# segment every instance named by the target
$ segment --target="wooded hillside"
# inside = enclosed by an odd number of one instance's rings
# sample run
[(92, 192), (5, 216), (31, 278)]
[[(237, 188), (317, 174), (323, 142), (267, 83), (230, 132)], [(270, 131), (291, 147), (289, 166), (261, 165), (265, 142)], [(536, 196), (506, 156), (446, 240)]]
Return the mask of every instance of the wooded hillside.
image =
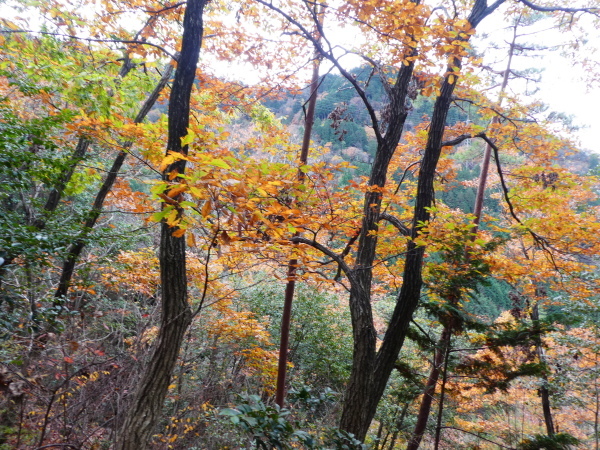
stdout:
[(528, 95), (539, 80), (537, 57), (559, 49), (594, 90), (600, 74), (595, 45), (585, 32), (599, 27), (600, 6), (596, 0), (343, 1), (338, 2), (266, 0), (161, 2), (122, 0), (75, 4), (61, 0), (27, 2), (19, 0), (2, 5), (8, 14), (0, 20), (0, 449), (419, 449), (600, 449), (600, 228), (598, 156), (577, 148), (571, 120)]

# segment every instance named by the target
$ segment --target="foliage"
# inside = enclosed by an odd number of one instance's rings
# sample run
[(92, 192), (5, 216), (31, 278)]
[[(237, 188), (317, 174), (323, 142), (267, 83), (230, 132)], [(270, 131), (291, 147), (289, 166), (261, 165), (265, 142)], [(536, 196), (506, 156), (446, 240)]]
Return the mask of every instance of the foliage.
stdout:
[[(349, 332), (350, 323), (339, 297), (318, 290), (312, 286), (301, 285), (297, 291), (292, 314), (289, 361), (295, 366), (302, 369), (296, 373), (304, 382), (317, 388), (330, 387), (337, 388), (343, 385), (348, 375), (351, 347)], [(252, 288), (242, 293), (242, 302), (259, 317), (263, 317), (269, 325), (270, 333), (276, 343), (279, 336), (282, 310), (283, 306), (281, 300), (283, 293), (281, 286), (263, 283), (260, 287)], [(293, 380), (296, 376), (294, 368), (291, 374)]]
[(224, 409), (219, 413), (223, 415), (229, 416), (232, 423), (241, 427), (250, 434), (252, 440), (255, 444), (257, 449), (265, 449), (273, 448), (280, 449), (293, 448), (292, 443), (299, 442), (307, 448), (314, 448), (314, 443), (312, 437), (307, 433), (300, 431), (295, 431), (293, 426), (285, 417), (289, 415), (289, 411), (279, 409), (277, 405), (274, 407), (267, 406), (262, 402), (258, 396), (252, 396), (245, 399), (234, 408)]
[[(94, 9), (54, 0), (2, 4), (14, 13), (0, 19), (0, 392), (0, 445), (9, 448), (75, 447), (85, 449), (112, 447), (154, 348), (165, 339), (160, 333), (161, 306), (173, 279), (161, 278), (159, 223), (168, 224), (165, 236), (185, 241), (186, 302), (194, 321), (185, 334), (150, 447), (155, 448), (366, 448), (349, 430), (357, 425), (339, 418), (374, 416), (373, 424), (359, 424), (365, 441), (377, 450), (405, 446), (418, 417), (419, 403), (440, 350), (449, 349), (434, 390), (444, 389), (444, 404), (434, 412), (422, 444), (434, 446), (436, 430), (447, 448), (539, 448), (596, 447), (600, 390), (598, 157), (580, 152), (564, 135), (569, 121), (509, 89), (493, 101), (499, 76), (532, 76), (488, 63), (482, 32), (503, 15), (510, 24), (545, 19), (544, 27), (569, 40), (563, 46), (593, 79), (592, 48), (577, 35), (583, 14), (597, 18), (597, 5), (540, 1), (535, 15), (527, 2), (486, 2), (348, 1), (316, 8), (318, 2), (208, 2), (203, 24), (206, 36), (190, 99), (191, 121), (178, 142), (187, 151), (166, 153), (170, 118), (165, 115), (171, 76), (159, 84), (167, 66), (175, 67), (185, 5), (103, 1)], [(295, 261), (297, 290), (292, 314), (288, 408), (272, 407), (287, 261)], [(297, 164), (306, 97), (305, 65), (315, 57), (324, 60), (308, 164)], [(495, 155), (477, 231), (471, 215), (481, 170), (479, 157), (487, 143)], [(545, 433), (541, 397), (548, 394), (558, 433)], [(327, 36), (342, 27), (353, 36), (345, 51)], [(160, 91), (147, 119), (137, 117), (155, 88)], [(72, 277), (63, 296), (56, 290), (73, 257)], [(347, 68), (342, 53), (363, 55), (363, 66)], [(256, 71), (256, 79), (234, 80), (237, 75)]]
[[(228, 417), (232, 423), (245, 431), (249, 436), (256, 449), (287, 449), (296, 448), (299, 443), (302, 448), (320, 450), (334, 449), (339, 450), (360, 450), (369, 448), (349, 434), (337, 429), (328, 429), (321, 435), (316, 437), (305, 431), (297, 429), (299, 423), (293, 421), (292, 411), (280, 408), (276, 405), (273, 407), (265, 405), (258, 396), (241, 397), (241, 402), (234, 407), (221, 410), (219, 414)], [(307, 389), (302, 389), (293, 394), (293, 400), (301, 401), (304, 406), (313, 409), (316, 405), (321, 404), (325, 401), (331, 401), (331, 393), (325, 392), (314, 398)]]
[(567, 433), (558, 433), (557, 435), (551, 436), (536, 435), (521, 442), (517, 447), (520, 450), (536, 450), (540, 449), (555, 450), (562, 450), (570, 448), (571, 445), (576, 445), (580, 442), (575, 438)]

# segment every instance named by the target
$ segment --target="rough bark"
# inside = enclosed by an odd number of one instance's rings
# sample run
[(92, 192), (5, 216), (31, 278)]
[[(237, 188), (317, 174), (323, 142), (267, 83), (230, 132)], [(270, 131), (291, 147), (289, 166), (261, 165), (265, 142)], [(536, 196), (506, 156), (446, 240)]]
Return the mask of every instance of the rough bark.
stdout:
[[(375, 257), (381, 193), (375, 188), (365, 194), (364, 216), (355, 267), (353, 271), (356, 281), (351, 285), (350, 306), (353, 326), (354, 350), (352, 371), (346, 392), (340, 424), (341, 428), (363, 441), (365, 437), (405, 339), (410, 322), (419, 301), (422, 284), (422, 266), (425, 249), (410, 241), (406, 252), (403, 282), (391, 320), (379, 350), (375, 351), (376, 339), (370, 302), (371, 298), (372, 267)], [(426, 146), (419, 173), (416, 199), (412, 225), (412, 237), (416, 236), (422, 223), (428, 222), (430, 216), (428, 208), (433, 204), (435, 171), (440, 157), (442, 140), (447, 116), (457, 78), (447, 76), (435, 103)], [(408, 84), (412, 75), (412, 65), (402, 67), (394, 88), (399, 90), (391, 99), (392, 120), (384, 138), (379, 143), (370, 179), (369, 186), (384, 186), (389, 162), (399, 140), (406, 115), (404, 106)], [(505, 1), (499, 0), (489, 6), (485, 0), (476, 0), (468, 19), (473, 28)], [(455, 58), (448, 68), (447, 73), (454, 73), (454, 68), (460, 68), (461, 61)]]
[[(69, 247), (67, 255), (62, 268), (61, 275), (57, 289), (55, 293), (55, 299), (65, 298), (69, 289), (76, 264), (87, 242), (86, 238), (92, 230), (101, 214), (106, 197), (114, 184), (131, 147), (134, 143), (130, 141), (123, 144), (123, 149), (119, 152), (112, 165), (103, 183), (96, 196), (91, 210), (87, 213), (82, 232), (76, 241)], [(147, 99), (136, 117), (133, 123), (142, 123), (148, 113), (151, 109), (169, 80), (172, 73), (173, 67), (170, 63), (166, 68), (161, 79), (153, 91)]]
[[(548, 376), (544, 373), (541, 377), (543, 382), (540, 388), (540, 394), (545, 425), (548, 436), (552, 437), (556, 433), (551, 409), (550, 398), (550, 393), (548, 387)], [(543, 343), (540, 335), (538, 334), (535, 338), (537, 356), (540, 363), (545, 364), (546, 360), (543, 347)], [(539, 311), (538, 306), (536, 303), (531, 310), (530, 316), (534, 326), (539, 326)]]
[(349, 301), (352, 321), (354, 346), (352, 371), (346, 391), (340, 424), (341, 429), (354, 434), (358, 439), (363, 441), (380, 397), (374, 396), (373, 387), (375, 383), (376, 332), (373, 322), (371, 300), (372, 268), (376, 253), (378, 224), (382, 199), (380, 188), (386, 184), (388, 167), (401, 135), (407, 115), (406, 104), (409, 85), (414, 67), (412, 63), (407, 66), (402, 66), (390, 94), (390, 124), (384, 136), (379, 142), (369, 181), (369, 189), (365, 195), (363, 210), (363, 217), (356, 259), (352, 273), (350, 295)]
[[(191, 313), (187, 300), (187, 284), (186, 271), (185, 238), (172, 236), (175, 229), (164, 222), (161, 224), (160, 265), (162, 292), (162, 314), (158, 341), (150, 361), (140, 381), (132, 403), (127, 412), (121, 429), (116, 447), (119, 450), (143, 450), (147, 445), (158, 421), (185, 332), (191, 321)], [(182, 147), (181, 138), (185, 136), (189, 125), (190, 101), (202, 39), (203, 27), (203, 13), (206, 0), (188, 0), (184, 17), (182, 46), (179, 62), (170, 96), (169, 109), (167, 152), (177, 152), (187, 154), (187, 146)], [(170, 180), (173, 174), (183, 174), (185, 169), (185, 159), (174, 163), (167, 167), (163, 175), (165, 181)]]
[[(443, 362), (444, 352), (440, 349), (445, 349), (449, 344), (452, 334), (452, 328), (445, 324), (438, 344), (438, 348), (422, 398), (421, 403), (417, 417), (417, 421), (406, 450), (418, 450), (424, 434), (431, 410), (431, 405), (440, 373), (440, 369)], [(490, 144), (486, 142), (481, 168), (481, 172), (474, 207), (474, 216), (472, 232), (474, 241), (481, 218), (488, 173), (492, 148)], [(504, 73), (503, 79), (500, 90), (498, 102), (501, 103), (508, 81), (517, 35), (517, 31), (518, 23), (514, 27), (513, 39), (510, 45), (507, 67)], [(497, 117), (493, 117), (492, 124), (498, 123)]]

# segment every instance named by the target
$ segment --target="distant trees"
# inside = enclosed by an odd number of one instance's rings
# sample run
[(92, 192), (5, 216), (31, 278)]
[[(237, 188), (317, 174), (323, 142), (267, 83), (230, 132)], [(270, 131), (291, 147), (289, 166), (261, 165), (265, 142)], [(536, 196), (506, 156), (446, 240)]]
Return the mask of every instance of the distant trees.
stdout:
[[(175, 448), (266, 445), (360, 446), (364, 441), (379, 449), (403, 445), (503, 445), (527, 448), (549, 442), (598, 442), (598, 392), (584, 389), (597, 382), (596, 334), (598, 234), (597, 178), (554, 164), (571, 146), (555, 136), (540, 107), (507, 94), (504, 103), (488, 99), (496, 82), (470, 42), (489, 17), (547, 15), (562, 32), (573, 28), (582, 14), (598, 17), (597, 6), (475, 0), (471, 2), (349, 1), (338, 4), (254, 0), (226, 3), (192, 0), (185, 4), (106, 3), (105, 11), (92, 14), (52, 1), (30, 7), (45, 18), (45, 29), (28, 31), (24, 18), (2, 19), (0, 74), (0, 268), (1, 390), (7, 394), (0, 407), (6, 445), (138, 448), (169, 445)], [(283, 284), (291, 278), (298, 284), (291, 322), (290, 369), (294, 400), (287, 411), (272, 407)], [(306, 67), (314, 67), (314, 53), (331, 72), (314, 80), (320, 83), (312, 147), (299, 159), (298, 131), (305, 113), (299, 100)], [(482, 146), (491, 154), (490, 193), (476, 234), (470, 212)], [(261, 82), (250, 86), (213, 75), (211, 58), (260, 67)], [(328, 36), (339, 25), (355, 28), (354, 51), (365, 63), (354, 70), (343, 65), (345, 51)], [(515, 413), (519, 395), (534, 399), (537, 406), (522, 409), (523, 430), (506, 425), (497, 408)], [(565, 414), (579, 414), (583, 423), (565, 430)], [(473, 419), (479, 407), (486, 411), (489, 429)], [(281, 106), (290, 128), (264, 105)], [(120, 16), (140, 21), (133, 33)], [(545, 417), (545, 431), (534, 424)], [(315, 6), (327, 17), (320, 23)]]

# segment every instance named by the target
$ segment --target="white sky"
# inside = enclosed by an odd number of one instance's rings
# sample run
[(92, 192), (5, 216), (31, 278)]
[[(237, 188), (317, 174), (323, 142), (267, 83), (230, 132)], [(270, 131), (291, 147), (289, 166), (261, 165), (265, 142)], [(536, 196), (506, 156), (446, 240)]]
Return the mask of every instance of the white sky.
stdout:
[[(581, 142), (580, 148), (600, 153), (600, 114), (598, 110), (600, 103), (600, 85), (587, 85), (585, 79), (587, 75), (581, 67), (576, 66), (566, 57), (562, 55), (560, 50), (543, 52), (541, 57), (531, 58), (526, 55), (515, 60), (513, 66), (517, 69), (535, 68), (542, 69), (541, 80), (537, 86), (540, 90), (531, 96), (548, 105), (550, 111), (561, 112), (573, 117), (573, 125), (582, 127), (573, 133), (573, 137)], [(549, 23), (543, 21), (529, 28), (541, 32), (518, 39), (517, 43), (528, 44), (532, 43), (545, 46), (558, 46), (571, 36), (554, 29), (548, 30)], [(588, 42), (582, 45), (579, 57), (595, 57), (598, 61), (598, 55), (594, 53), (594, 49), (600, 49), (600, 30), (592, 24), (591, 18), (583, 18), (582, 22), (586, 32), (584, 37)], [(506, 25), (500, 16), (491, 16), (480, 23), (478, 31), (489, 33), (492, 39), (498, 40), (499, 35), (505, 42), (513, 37), (505, 31)], [(505, 49), (502, 56), (500, 51), (485, 52), (486, 60), (502, 59), (506, 53)], [(503, 61), (493, 66), (499, 70), (503, 70), (507, 62)], [(521, 33), (529, 33), (527, 29), (523, 28)], [(512, 82), (513, 89), (516, 83)]]
[(585, 127), (574, 133), (581, 142), (581, 147), (600, 154), (600, 87), (588, 88), (580, 78), (580, 69), (573, 69), (569, 61), (563, 58), (557, 59), (559, 63), (546, 68), (542, 85), (539, 96), (555, 110), (564, 112), (575, 117), (574, 125)]

